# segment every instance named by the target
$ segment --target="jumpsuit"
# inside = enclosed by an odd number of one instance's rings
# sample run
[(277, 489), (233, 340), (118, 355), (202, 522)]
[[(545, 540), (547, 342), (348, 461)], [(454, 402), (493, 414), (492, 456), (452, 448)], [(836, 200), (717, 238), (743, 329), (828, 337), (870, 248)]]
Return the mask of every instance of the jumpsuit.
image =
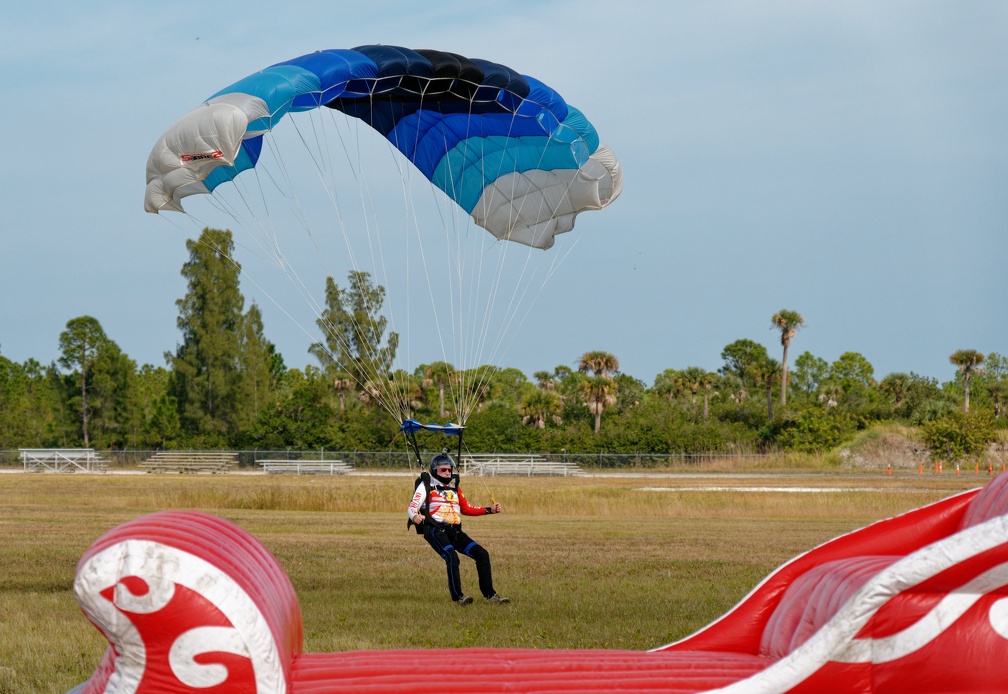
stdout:
[(423, 532), (424, 538), (446, 563), (449, 592), (453, 601), (459, 600), (463, 595), (459, 570), (459, 552), (475, 561), (480, 591), (485, 598), (495, 596), (489, 552), (461, 530), (461, 515), (477, 516), (486, 515), (489, 511), (488, 507), (472, 507), (457, 486), (453, 487), (432, 475), (430, 479), (430, 493), (428, 499), (425, 486), (421, 480), (409, 505), (408, 514), (412, 521), (418, 512), (422, 512), (425, 498), (427, 502)]

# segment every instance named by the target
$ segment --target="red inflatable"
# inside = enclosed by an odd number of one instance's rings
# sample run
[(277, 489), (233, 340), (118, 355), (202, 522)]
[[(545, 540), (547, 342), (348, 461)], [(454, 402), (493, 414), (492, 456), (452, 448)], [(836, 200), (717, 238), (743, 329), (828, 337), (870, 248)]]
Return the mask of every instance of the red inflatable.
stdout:
[[(781, 566), (724, 617), (682, 641), (649, 651), (466, 649), (452, 650), (452, 690), (484, 692), (666, 692), (902, 694), (906, 692), (963, 693), (1005, 691), (1008, 681), (1008, 475), (1000, 475), (987, 486), (872, 525), (829, 542)], [(128, 522), (99, 539), (79, 561), (74, 593), (86, 615), (111, 643), (99, 668), (73, 694), (130, 694), (167, 693), (240, 694), (393, 693), (414, 688), (417, 675), (439, 659), (430, 651), (374, 651), (318, 654), (302, 653), (302, 615), (290, 581), (273, 556), (245, 531), (227, 521), (199, 512), (162, 512)]]

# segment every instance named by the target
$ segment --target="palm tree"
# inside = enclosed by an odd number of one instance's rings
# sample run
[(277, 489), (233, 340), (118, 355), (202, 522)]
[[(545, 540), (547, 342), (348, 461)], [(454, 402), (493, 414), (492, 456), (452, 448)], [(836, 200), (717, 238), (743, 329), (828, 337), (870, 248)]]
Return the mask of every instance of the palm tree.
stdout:
[(772, 328), (777, 328), (781, 333), (781, 343), (783, 347), (783, 354), (781, 364), (781, 404), (786, 406), (787, 386), (787, 375), (788, 352), (791, 340), (799, 329), (804, 325), (804, 318), (794, 310), (782, 309), (772, 316)]
[(692, 366), (684, 369), (679, 373), (682, 385), (684, 391), (690, 392), (691, 402), (695, 409), (696, 401), (696, 397), (701, 387), (701, 383), (707, 371), (701, 367)]
[(421, 385), (422, 379), (402, 371), (398, 371), (392, 374), (391, 378), (397, 385), (391, 397), (395, 400), (395, 408), (401, 422), (412, 417), (415, 410), (423, 406), (423, 393)]
[(878, 385), (879, 390), (889, 395), (893, 398), (893, 405), (897, 408), (901, 407), (906, 398), (910, 385), (910, 378), (906, 373), (898, 372), (887, 375)]
[(582, 400), (587, 406), (595, 418), (594, 430), (597, 435), (600, 429), (601, 414), (606, 408), (616, 403), (617, 399), (615, 393), (618, 387), (612, 378), (619, 372), (619, 359), (610, 353), (602, 351), (591, 351), (582, 355), (579, 360), (579, 373), (592, 373), (592, 378), (583, 382), (579, 387)]
[(386, 392), (387, 388), (381, 376), (374, 379), (368, 379), (361, 385), (358, 394), (359, 400), (366, 405), (374, 405), (384, 408), (387, 406), (386, 401)]
[(337, 393), (339, 401), (340, 412), (345, 412), (345, 394), (355, 392), (356, 383), (348, 373), (343, 371), (338, 371), (333, 379), (333, 386)]
[(555, 391), (556, 387), (556, 382), (554, 379), (554, 374), (547, 371), (536, 371), (533, 375), (537, 383), (537, 387), (541, 390), (548, 391)]
[(453, 366), (443, 361), (439, 361), (422, 367), (423, 385), (425, 388), (434, 386), (438, 388), (439, 400), (439, 417), (444, 420), (445, 414), (445, 390), (452, 382), (453, 375), (455, 370)]
[(544, 429), (548, 419), (559, 425), (562, 421), (560, 414), (563, 408), (562, 400), (556, 392), (541, 389), (536, 389), (527, 395), (518, 409), (522, 417), (522, 423), (538, 429)]
[(980, 366), (985, 360), (985, 355), (975, 350), (969, 349), (955, 351), (949, 358), (952, 364), (957, 366), (963, 378), (965, 395), (964, 407), (964, 411), (968, 412), (969, 408), (971, 380), (974, 373), (982, 373)]
[(683, 380), (679, 371), (674, 369), (667, 369), (656, 376), (652, 390), (657, 394), (670, 400), (675, 400), (682, 393), (683, 387)]
[(698, 393), (702, 390), (704, 391), (703, 412), (703, 421), (707, 422), (709, 413), (709, 400), (711, 391), (715, 384), (715, 374), (709, 373), (701, 367), (692, 366), (685, 369), (679, 373), (680, 381), (684, 390), (689, 390), (691, 397), (691, 403), (693, 407), (695, 418), (696, 400)]
[(843, 394), (843, 389), (839, 380), (830, 376), (820, 384), (818, 399), (825, 404), (827, 410), (838, 405), (839, 399)]
[(597, 435), (600, 430), (601, 413), (608, 407), (613, 405), (618, 401), (615, 392), (617, 388), (615, 381), (611, 378), (605, 375), (588, 378), (581, 382), (579, 390), (582, 401), (588, 406), (589, 410), (594, 416), (594, 430)]
[[(717, 375), (709, 372), (704, 374), (703, 378), (701, 380), (700, 385), (704, 392), (703, 415), (703, 421), (707, 423), (709, 416), (709, 404), (711, 395), (717, 383)], [(717, 395), (716, 390), (713, 395)]]
[(716, 389), (729, 395), (726, 396), (735, 403), (743, 403), (748, 397), (748, 391), (745, 385), (743, 378), (734, 372), (722, 374), (716, 378), (715, 383)]
[(450, 376), (455, 402), (455, 414), (459, 423), (464, 424), (473, 410), (480, 411), (487, 400), (492, 399), (494, 382), (492, 378), (494, 374), (492, 367), (483, 366), (465, 370), (454, 370)]
[(780, 363), (770, 357), (751, 366), (751, 374), (756, 383), (764, 385), (766, 389), (766, 397), (768, 409), (768, 418), (773, 421), (773, 409), (772, 390), (774, 383), (781, 378), (781, 367)]
[(595, 376), (606, 376), (610, 377), (614, 376), (619, 369), (619, 362), (617, 358), (610, 353), (602, 351), (592, 351), (584, 354), (580, 357), (578, 370), (583, 373), (591, 372)]
[(989, 383), (988, 390), (993, 404), (995, 420), (1000, 418), (1004, 411), (1006, 402), (1008, 402), (1008, 380), (1000, 379)]

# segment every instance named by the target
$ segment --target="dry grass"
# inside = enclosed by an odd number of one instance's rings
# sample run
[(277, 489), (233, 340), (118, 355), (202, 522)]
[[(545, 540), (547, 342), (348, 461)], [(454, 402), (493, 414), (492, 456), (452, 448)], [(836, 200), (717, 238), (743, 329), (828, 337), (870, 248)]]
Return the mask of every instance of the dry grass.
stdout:
[[(230, 519), (250, 531), (278, 557), (297, 590), (305, 618), (305, 648), (309, 651), (414, 647), (648, 648), (678, 639), (724, 613), (771, 570), (794, 555), (839, 534), (987, 481), (985, 476), (876, 476), (872, 477), (700, 475), (542, 479), (502, 478), (462, 480), (472, 502), (487, 502), (492, 495), (506, 507), (505, 515), (467, 520), (467, 531), (491, 551), (498, 590), (514, 599), (511, 605), (496, 608), (478, 602), (463, 611), (448, 603), (443, 564), (416, 535), (405, 530), (404, 510), (413, 479), (401, 476), (304, 477), (251, 475), (198, 476), (1, 474), (0, 481), (0, 635), (0, 693), (63, 692), (88, 677), (100, 658), (106, 642), (81, 614), (70, 592), (77, 560), (96, 538), (119, 523), (152, 511), (170, 508), (199, 508)], [(475, 574), (471, 562), (463, 561), (463, 583), (475, 592)], [(779, 491), (789, 486), (821, 490), (797, 492)]]

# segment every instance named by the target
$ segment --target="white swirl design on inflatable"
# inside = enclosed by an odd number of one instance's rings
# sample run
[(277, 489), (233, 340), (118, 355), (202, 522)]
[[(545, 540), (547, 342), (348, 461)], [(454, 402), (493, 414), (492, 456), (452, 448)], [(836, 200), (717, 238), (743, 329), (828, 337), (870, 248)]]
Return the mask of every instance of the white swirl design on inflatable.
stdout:
[(173, 672), (182, 683), (195, 688), (207, 688), (216, 686), (225, 682), (228, 676), (228, 670), (220, 664), (202, 664), (195, 662), (194, 657), (207, 651), (209, 644), (215, 652), (226, 652), (251, 658), (245, 643), (235, 629), (222, 627), (201, 627), (184, 632), (171, 646), (169, 660)]
[[(115, 673), (111, 676), (105, 690), (122, 694), (134, 694), (148, 666), (147, 649), (137, 628), (121, 610), (139, 614), (154, 614), (170, 602), (178, 586), (184, 586), (209, 601), (232, 624), (233, 628), (199, 628), (183, 633), (171, 647), (169, 663), (178, 680), (195, 687), (210, 687), (228, 677), (224, 666), (197, 664), (193, 659), (197, 654), (227, 652), (250, 658), (254, 670), (257, 691), (284, 693), (287, 687), (281, 659), (267, 622), (254, 602), (236, 582), (219, 568), (196, 556), (161, 543), (142, 540), (124, 540), (90, 557), (79, 569), (74, 586), (75, 597), (93, 623), (101, 629), (118, 654)], [(136, 595), (122, 583), (134, 577), (142, 580), (150, 589), (144, 594)], [(111, 589), (115, 605), (101, 594)]]
[(167, 581), (158, 576), (148, 576), (143, 578), (148, 587), (148, 593), (137, 596), (121, 583), (117, 583), (114, 587), (114, 603), (119, 609), (140, 614), (152, 614), (160, 611), (166, 607), (175, 595), (175, 582)]

